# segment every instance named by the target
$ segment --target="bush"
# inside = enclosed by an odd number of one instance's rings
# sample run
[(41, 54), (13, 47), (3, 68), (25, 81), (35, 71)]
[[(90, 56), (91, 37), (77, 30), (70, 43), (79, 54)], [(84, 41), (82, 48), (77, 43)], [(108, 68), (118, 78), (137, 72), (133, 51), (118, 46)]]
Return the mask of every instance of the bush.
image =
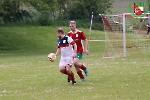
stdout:
[[(90, 26), (90, 21), (80, 20), (75, 20), (77, 24), (77, 28), (88, 28), (89, 30)], [(61, 20), (59, 21), (55, 21), (51, 24), (54, 26), (69, 26), (69, 24), (70, 20)], [(92, 30), (103, 30), (103, 24), (100, 22), (93, 22), (92, 26)]]
[[(58, 20), (54, 21), (47, 16), (42, 15), (38, 20), (34, 20), (27, 18), (19, 22), (11, 22), (4, 24), (4, 23), (1, 17), (0, 20), (0, 25), (7, 26), (27, 26), (32, 25), (36, 26), (34, 25), (40, 26), (38, 25), (45, 26), (65, 26), (69, 27), (69, 24), (70, 20)], [(85, 28), (89, 29), (90, 27), (90, 21), (88, 20), (75, 20), (77, 24), (77, 28)], [(92, 30), (102, 30), (103, 32), (103, 23), (101, 22), (97, 22), (93, 21), (92, 28)]]
[(41, 26), (48, 26), (52, 24), (52, 20), (48, 17), (50, 16), (43, 14), (45, 15), (42, 14), (38, 21)]
[(54, 26), (69, 26), (69, 20), (61, 20), (57, 21), (53, 21), (52, 24)]
[(0, 25), (3, 25), (4, 23), (3, 19), (4, 18), (0, 17)]

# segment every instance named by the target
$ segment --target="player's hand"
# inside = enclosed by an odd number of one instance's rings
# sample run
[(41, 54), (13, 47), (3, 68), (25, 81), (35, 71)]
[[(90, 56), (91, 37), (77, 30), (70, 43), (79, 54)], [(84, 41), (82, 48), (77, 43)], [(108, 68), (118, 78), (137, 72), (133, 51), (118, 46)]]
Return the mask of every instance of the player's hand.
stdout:
[(88, 55), (89, 55), (89, 51), (87, 50), (83, 51)]

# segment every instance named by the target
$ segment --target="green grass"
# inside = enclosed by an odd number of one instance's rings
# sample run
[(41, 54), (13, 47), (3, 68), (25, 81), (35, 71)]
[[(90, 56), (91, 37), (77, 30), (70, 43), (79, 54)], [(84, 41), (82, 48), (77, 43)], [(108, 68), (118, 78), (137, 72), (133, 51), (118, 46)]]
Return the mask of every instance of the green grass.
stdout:
[[(113, 59), (103, 59), (104, 49), (104, 42), (90, 42), (90, 55), (88, 56), (84, 55), (82, 62), (88, 66), (89, 72), (89, 76), (87, 77), (85, 82), (79, 82), (79, 77), (75, 73), (75, 77), (77, 81), (77, 85), (73, 86), (69, 83), (67, 83), (66, 76), (60, 73), (58, 67), (60, 55), (54, 63), (48, 61), (47, 56), (49, 52), (55, 52), (57, 45), (57, 38), (55, 33), (56, 27), (1, 27), (0, 38), (1, 44), (6, 43), (6, 44), (1, 46), (0, 57), (0, 100), (150, 100), (150, 77), (150, 67), (149, 56), (145, 56), (141, 55), (124, 57)], [(104, 33), (99, 31), (92, 31), (91, 39), (104, 39)], [(90, 29), (86, 29), (80, 28), (88, 35)], [(63, 27), (65, 30), (65, 32), (69, 31), (69, 28)], [(8, 39), (7, 36), (11, 36)], [(74, 66), (73, 71), (75, 72)]]
[[(29, 26), (27, 27), (0, 27), (1, 32), (0, 33), (0, 51), (4, 52), (7, 51), (24, 52), (24, 53), (27, 52), (27, 53), (32, 52), (36, 53), (49, 52), (53, 52), (55, 51), (57, 47), (57, 43), (56, 30), (59, 27), (41, 27)], [(104, 40), (104, 33), (99, 31), (92, 31), (91, 36), (92, 36), (91, 39), (100, 39)], [(89, 35), (89, 29), (79, 28), (80, 30), (84, 31), (84, 32), (87, 36), (88, 39)], [(66, 34), (70, 31), (70, 29), (66, 27), (62, 27), (64, 30)]]

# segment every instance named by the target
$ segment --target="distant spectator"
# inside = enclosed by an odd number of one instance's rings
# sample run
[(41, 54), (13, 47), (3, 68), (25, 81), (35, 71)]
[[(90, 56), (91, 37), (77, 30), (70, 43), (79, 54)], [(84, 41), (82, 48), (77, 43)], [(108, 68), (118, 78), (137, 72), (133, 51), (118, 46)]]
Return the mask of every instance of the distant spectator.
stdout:
[(149, 34), (150, 30), (150, 20), (149, 18), (147, 25), (148, 29), (147, 34)]
[(148, 21), (147, 25), (148, 29), (147, 34), (149, 34), (150, 30), (150, 11), (148, 11), (149, 15), (148, 13)]

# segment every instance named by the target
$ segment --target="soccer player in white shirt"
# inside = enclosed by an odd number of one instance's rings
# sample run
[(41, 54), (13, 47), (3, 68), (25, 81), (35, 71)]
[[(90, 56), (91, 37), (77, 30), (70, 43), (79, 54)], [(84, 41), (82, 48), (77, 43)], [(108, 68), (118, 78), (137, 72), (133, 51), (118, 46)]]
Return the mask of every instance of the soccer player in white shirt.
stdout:
[(71, 70), (71, 66), (73, 65), (73, 60), (76, 56), (77, 47), (75, 43), (72, 38), (64, 34), (64, 32), (62, 28), (58, 28), (56, 32), (58, 37), (59, 37), (58, 44), (58, 48), (55, 54), (56, 54), (57, 57), (61, 52), (61, 57), (59, 65), (59, 69), (61, 73), (68, 75), (72, 81), (72, 83), (73, 85), (77, 83), (76, 82), (75, 79), (74, 74)]

